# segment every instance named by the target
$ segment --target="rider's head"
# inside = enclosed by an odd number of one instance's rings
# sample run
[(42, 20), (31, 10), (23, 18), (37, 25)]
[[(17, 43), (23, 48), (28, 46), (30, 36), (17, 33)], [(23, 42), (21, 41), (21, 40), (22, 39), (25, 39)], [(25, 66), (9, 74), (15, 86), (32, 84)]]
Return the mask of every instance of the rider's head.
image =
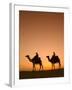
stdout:
[(37, 51), (36, 54), (37, 55), (38, 55)]
[(53, 52), (53, 55), (55, 55), (55, 52)]

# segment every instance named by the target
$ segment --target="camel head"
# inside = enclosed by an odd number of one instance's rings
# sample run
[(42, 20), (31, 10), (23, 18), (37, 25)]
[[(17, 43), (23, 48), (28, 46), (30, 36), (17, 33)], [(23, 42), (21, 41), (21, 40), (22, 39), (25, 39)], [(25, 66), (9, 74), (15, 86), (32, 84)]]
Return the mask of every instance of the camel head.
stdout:
[(49, 56), (46, 56), (49, 61), (50, 61), (50, 60)]
[(49, 58), (49, 56), (45, 56), (48, 58)]
[(32, 62), (32, 61), (29, 55), (24, 56), (27, 57), (30, 62)]
[(24, 56), (28, 58), (30, 56), (28, 55)]

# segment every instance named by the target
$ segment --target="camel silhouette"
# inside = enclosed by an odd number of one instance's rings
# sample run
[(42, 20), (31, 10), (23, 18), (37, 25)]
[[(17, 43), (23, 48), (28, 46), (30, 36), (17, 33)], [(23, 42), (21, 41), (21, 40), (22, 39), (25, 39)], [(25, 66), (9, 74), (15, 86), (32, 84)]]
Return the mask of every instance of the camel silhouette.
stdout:
[(35, 65), (35, 64), (39, 64), (40, 65), (40, 69), (39, 69), (40, 71), (42, 67), (43, 70), (43, 67), (42, 62), (40, 57), (36, 58), (38, 57), (35, 56), (31, 59), (29, 55), (24, 56), (27, 57), (30, 62), (32, 62), (33, 66), (33, 71), (36, 70)]
[(59, 69), (61, 66), (60, 60), (58, 56), (53, 56), (50, 60), (50, 57), (48, 56), (46, 56), (48, 60), (48, 61), (52, 63), (52, 70), (54, 66), (54, 70), (55, 68), (55, 64), (58, 63), (59, 63)]

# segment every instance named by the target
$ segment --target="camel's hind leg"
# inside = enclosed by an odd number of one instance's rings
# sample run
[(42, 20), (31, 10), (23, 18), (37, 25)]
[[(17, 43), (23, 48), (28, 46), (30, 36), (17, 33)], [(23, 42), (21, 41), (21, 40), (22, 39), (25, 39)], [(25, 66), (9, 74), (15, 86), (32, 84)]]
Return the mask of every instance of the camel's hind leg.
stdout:
[(43, 71), (43, 66), (41, 62), (40, 67), (40, 71), (42, 69)]
[(42, 67), (42, 71), (43, 69), (43, 65), (41, 65)]
[(33, 71), (36, 70), (35, 65), (34, 63), (33, 66)]
[(41, 65), (40, 63), (40, 67), (39, 72), (41, 69)]
[(54, 71), (55, 69), (55, 64), (54, 66)]
[(52, 70), (56, 69), (55, 68), (55, 65), (53, 63), (52, 65)]
[(52, 69), (53, 71), (53, 66), (54, 66), (52, 63)]
[(61, 63), (59, 61), (59, 68), (61, 68)]

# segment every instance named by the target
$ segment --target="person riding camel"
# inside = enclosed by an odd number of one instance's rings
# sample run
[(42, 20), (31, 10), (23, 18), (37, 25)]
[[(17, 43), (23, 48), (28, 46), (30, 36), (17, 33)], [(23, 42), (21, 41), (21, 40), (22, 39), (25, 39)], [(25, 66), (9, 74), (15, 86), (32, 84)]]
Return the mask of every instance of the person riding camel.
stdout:
[(34, 58), (36, 58), (37, 61), (39, 59), (39, 55), (36, 51), (36, 54)]
[(56, 57), (55, 56), (55, 52), (53, 52), (52, 58)]

